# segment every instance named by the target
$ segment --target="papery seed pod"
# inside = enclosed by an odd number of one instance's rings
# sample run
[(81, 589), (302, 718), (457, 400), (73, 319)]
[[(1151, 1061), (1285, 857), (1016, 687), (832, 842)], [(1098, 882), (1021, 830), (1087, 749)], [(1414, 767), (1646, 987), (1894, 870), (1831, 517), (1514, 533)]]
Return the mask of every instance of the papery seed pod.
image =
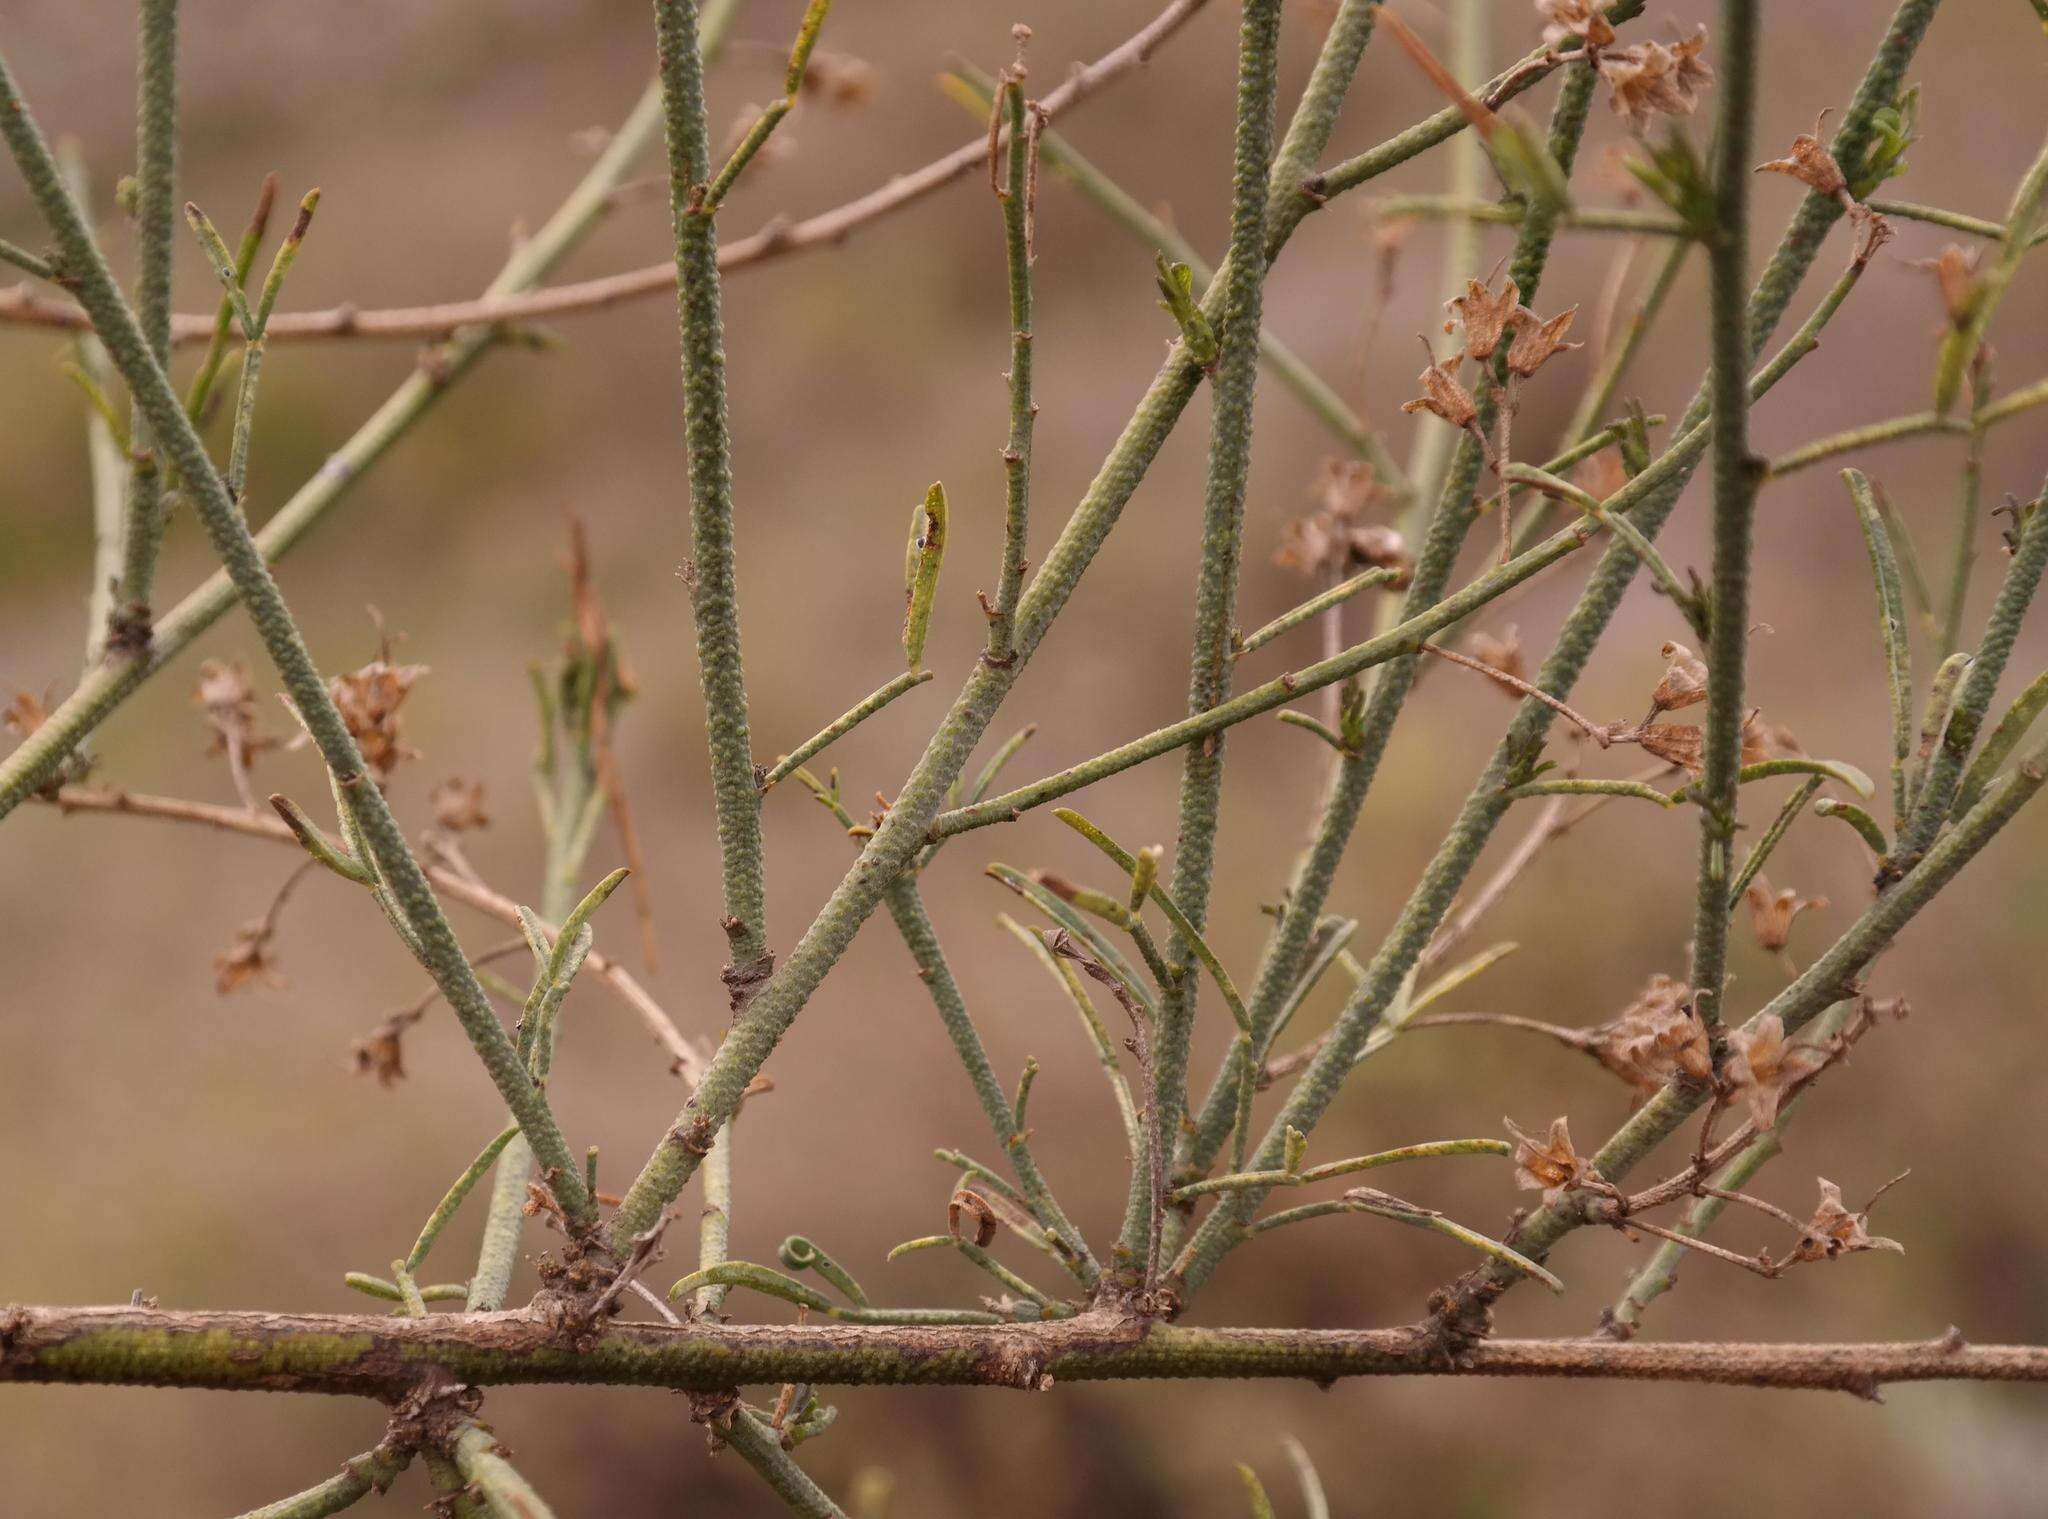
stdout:
[(1511, 1120), (1503, 1119), (1505, 1127), (1515, 1141), (1514, 1161), (1517, 1188), (1541, 1191), (1547, 1206), (1564, 1193), (1578, 1186), (1588, 1171), (1585, 1162), (1576, 1155), (1569, 1133), (1567, 1119), (1559, 1116), (1551, 1122), (1545, 1139), (1537, 1140), (1522, 1130)]
[(1570, 329), (1578, 308), (1574, 306), (1547, 320), (1540, 320), (1525, 308), (1518, 308), (1512, 318), (1515, 334), (1507, 355), (1507, 365), (1511, 373), (1522, 378), (1532, 377), (1556, 353), (1580, 349), (1584, 344), (1563, 342), (1563, 335)]
[(1482, 361), (1493, 356), (1519, 305), (1520, 292), (1515, 281), (1508, 277), (1498, 293), (1490, 291), (1487, 285), (1477, 280), (1467, 280), (1465, 294), (1446, 303), (1446, 309), (1454, 312), (1465, 332), (1464, 352), (1467, 357)]
[(1798, 180), (1816, 193), (1831, 199), (1846, 198), (1848, 191), (1846, 179), (1832, 154), (1823, 143), (1820, 137), (1826, 111), (1816, 121), (1814, 132), (1795, 136), (1787, 157), (1757, 165), (1755, 172), (1782, 173)]
[(1696, 776), (1703, 774), (1703, 732), (1699, 727), (1677, 724), (1653, 724), (1636, 731), (1636, 742), (1649, 753)]
[[(1845, 1254), (1874, 1250), (1903, 1254), (1906, 1248), (1896, 1240), (1868, 1234), (1867, 1225), (1870, 1203), (1861, 1211), (1850, 1211), (1844, 1203), (1839, 1186), (1826, 1178), (1817, 1178), (1821, 1194), (1819, 1204), (1793, 1251), (1794, 1258), (1804, 1262), (1836, 1259)], [(1887, 1183), (1879, 1195), (1894, 1183)]]
[(1468, 427), (1476, 419), (1477, 409), (1473, 398), (1457, 379), (1457, 371), (1462, 361), (1462, 352), (1439, 362), (1435, 361), (1427, 339), (1419, 339), (1433, 360), (1418, 377), (1423, 395), (1402, 404), (1403, 413), (1427, 411), (1461, 429)]
[(1829, 904), (1827, 898), (1803, 899), (1791, 888), (1774, 891), (1766, 877), (1759, 874), (1745, 891), (1745, 901), (1749, 909), (1753, 934), (1758, 944), (1768, 952), (1776, 953), (1787, 948), (1792, 924), (1800, 914), (1810, 909), (1825, 909)]
[(1668, 667), (1651, 694), (1652, 711), (1658, 713), (1681, 709), (1705, 701), (1707, 692), (1708, 672), (1706, 664), (1684, 645), (1669, 641), (1662, 645), (1660, 652)]

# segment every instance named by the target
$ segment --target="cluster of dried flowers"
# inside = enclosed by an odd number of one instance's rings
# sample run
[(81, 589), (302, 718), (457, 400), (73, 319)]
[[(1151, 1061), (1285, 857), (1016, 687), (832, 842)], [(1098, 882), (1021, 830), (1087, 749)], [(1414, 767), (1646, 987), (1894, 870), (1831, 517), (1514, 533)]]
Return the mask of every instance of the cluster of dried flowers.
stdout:
[(1611, 108), (1640, 131), (1659, 115), (1690, 115), (1696, 110), (1701, 94), (1715, 76), (1703, 56), (1707, 36), (1703, 25), (1692, 36), (1665, 44), (1647, 40), (1619, 47), (1617, 35), (1597, 0), (1535, 0), (1536, 10), (1547, 20), (1542, 39), (1553, 49), (1574, 40), (1609, 87)]
[(1401, 534), (1389, 525), (1364, 521), (1370, 511), (1391, 499), (1391, 494), (1377, 480), (1370, 462), (1325, 455), (1308, 493), (1317, 509), (1285, 523), (1282, 543), (1273, 556), (1275, 563), (1321, 581), (1341, 580), (1365, 568), (1380, 567), (1396, 570), (1403, 579), (1412, 561)]

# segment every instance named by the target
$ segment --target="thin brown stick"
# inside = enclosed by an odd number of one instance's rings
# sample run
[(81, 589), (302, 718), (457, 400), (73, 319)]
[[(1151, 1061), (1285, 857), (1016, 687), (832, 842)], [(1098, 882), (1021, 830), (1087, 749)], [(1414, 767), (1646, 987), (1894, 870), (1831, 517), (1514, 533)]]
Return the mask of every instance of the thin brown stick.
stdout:
[[(635, 299), (676, 295), (676, 269), (672, 259), (655, 265), (513, 296), (366, 311), (349, 304), (313, 311), (275, 313), (265, 329), (266, 342), (320, 339), (432, 339), (469, 327), (523, 323), (595, 311)], [(793, 223), (775, 223), (718, 249), (718, 269), (729, 272), (812, 247), (835, 245), (857, 231), (976, 170), (989, 154), (987, 138), (977, 139), (842, 206)], [(1092, 63), (1079, 67), (1035, 105), (1042, 124), (1061, 112), (1081, 104), (1148, 61), (1154, 51), (1205, 6), (1207, 0), (1172, 0), (1151, 23)], [(83, 332), (91, 326), (79, 306), (24, 284), (0, 292), (0, 323)], [(170, 340), (176, 346), (210, 341), (216, 317), (211, 314), (174, 314)]]
[(541, 1383), (626, 1384), (706, 1391), (782, 1382), (1040, 1387), (1089, 1380), (1439, 1375), (1586, 1378), (1848, 1391), (1868, 1397), (1886, 1383), (1939, 1380), (2048, 1382), (2048, 1347), (1968, 1344), (1956, 1330), (1930, 1341), (1863, 1343), (1691, 1343), (1578, 1339), (1492, 1339), (1449, 1353), (1435, 1324), (1352, 1330), (1204, 1329), (1093, 1313), (1048, 1323), (950, 1327), (852, 1325), (612, 1324), (581, 1339), (563, 1335), (558, 1315), (535, 1310), (410, 1318), (381, 1315), (288, 1315), (256, 1311), (176, 1312), (125, 1306), (0, 1308), (0, 1381), (174, 1386), (394, 1397), (445, 1374), (471, 1386)]
[[(291, 830), (273, 816), (179, 798), (72, 785), (60, 788), (51, 801), (64, 813), (143, 816), (206, 826), (250, 837), (299, 847)], [(672, 1059), (672, 1070), (694, 1086), (704, 1067), (705, 1055), (690, 1042), (643, 986), (618, 962), (593, 949), (584, 967), (633, 1012)], [(515, 928), (519, 926), (518, 904), (469, 876), (448, 861), (437, 858), (425, 869), (431, 883), (446, 895)], [(557, 926), (543, 923), (552, 936)]]

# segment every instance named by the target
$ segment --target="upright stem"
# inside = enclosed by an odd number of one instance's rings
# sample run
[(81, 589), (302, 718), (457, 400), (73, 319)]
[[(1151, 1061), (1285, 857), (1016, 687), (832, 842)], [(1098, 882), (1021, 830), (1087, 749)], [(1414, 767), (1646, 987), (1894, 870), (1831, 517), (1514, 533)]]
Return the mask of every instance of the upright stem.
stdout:
[(369, 847), (373, 862), (420, 945), (422, 961), (458, 1017), (499, 1091), (547, 1170), (550, 1186), (574, 1226), (594, 1224), (595, 1209), (543, 1096), (507, 1038), (390, 809), (373, 781), (240, 512), (117, 286), (4, 62), (0, 60), (0, 97), (12, 106), (0, 114), (0, 129), (64, 259), (68, 281), (181, 475), (199, 515), (294, 704)]
[(701, 204), (711, 170), (695, 0), (655, 0), (667, 138), (684, 384), (693, 563), (690, 583), (721, 855), (726, 932), (732, 957), (723, 973), (735, 1011), (742, 1007), (773, 966), (765, 935), (760, 799), (749, 734), (735, 567), (732, 478), (715, 216)]
[[(1214, 324), (1220, 350), (1212, 382), (1212, 418), (1188, 703), (1190, 715), (1203, 713), (1226, 699), (1230, 693), (1245, 490), (1249, 471), (1263, 288), (1268, 261), (1265, 240), (1277, 81), (1278, 0), (1245, 0), (1240, 31), (1229, 253), (1216, 285), (1221, 310)], [(1219, 734), (1185, 750), (1172, 894), (1197, 930), (1205, 925), (1213, 879), (1223, 765), (1223, 737)], [(1161, 988), (1160, 1018), (1153, 1042), (1155, 1134), (1177, 1135), (1183, 1110), (1196, 984), (1193, 946), (1176, 931), (1167, 953), (1174, 980)], [(1149, 1197), (1144, 1209), (1128, 1208), (1119, 1249), (1134, 1255), (1154, 1224)], [(1156, 1252), (1144, 1270), (1148, 1287), (1157, 1269)]]
[(1692, 976), (1696, 1012), (1710, 1031), (1720, 1024), (1726, 961), (1744, 706), (1753, 513), (1762, 465), (1748, 450), (1749, 333), (1746, 309), (1748, 233), (1758, 22), (1758, 0), (1722, 0), (1717, 69), (1718, 115), (1712, 152), (1716, 214), (1715, 236), (1708, 246), (1713, 549), (1708, 694), (1701, 784), (1696, 788), (1701, 822)]
[(747, 1461), (793, 1513), (805, 1519), (847, 1519), (843, 1511), (782, 1447), (777, 1433), (743, 1406), (735, 1410), (730, 1426), (724, 1432), (725, 1441)]
[(1011, 654), (1016, 608), (1022, 592), (1029, 522), (1029, 500), (1034, 422), (1037, 411), (1032, 392), (1033, 332), (1031, 268), (1031, 198), (1035, 193), (1036, 119), (1026, 122), (1030, 108), (1025, 99), (1020, 64), (1017, 77), (1006, 76), (998, 88), (997, 107), (1006, 111), (1008, 130), (1005, 179), (1001, 195), (1011, 337), (1008, 381), (1010, 426), (1003, 452), (1006, 506), (1004, 542), (994, 614), (989, 625), (987, 653), (991, 659), (1006, 660)]
[[(144, 340), (159, 365), (167, 365), (171, 319), (171, 280), (176, 220), (176, 84), (177, 0), (142, 0), (138, 97), (136, 226), (139, 263), (135, 305)], [(152, 452), (150, 423), (138, 398), (132, 406), (130, 468), (119, 607), (112, 640), (132, 654), (145, 650), (149, 642), (153, 580), (163, 531), (163, 465)]]

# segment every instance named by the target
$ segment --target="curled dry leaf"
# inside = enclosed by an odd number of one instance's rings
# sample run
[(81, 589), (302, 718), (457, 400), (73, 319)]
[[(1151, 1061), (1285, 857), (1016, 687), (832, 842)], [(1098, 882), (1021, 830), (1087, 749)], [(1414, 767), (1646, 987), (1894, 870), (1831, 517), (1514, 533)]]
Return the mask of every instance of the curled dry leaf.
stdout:
[(1426, 339), (1422, 340), (1426, 353), (1430, 353), (1432, 361), (1417, 378), (1423, 395), (1402, 404), (1403, 413), (1426, 411), (1461, 429), (1470, 426), (1477, 417), (1475, 400), (1457, 379), (1457, 371), (1462, 361), (1463, 353), (1457, 353), (1440, 362), (1436, 361)]
[(955, 1240), (970, 1240), (976, 1247), (985, 1247), (993, 1240), (998, 1228), (998, 1217), (987, 1199), (975, 1191), (963, 1187), (955, 1191), (948, 1203), (948, 1233)]
[(1517, 308), (1510, 319), (1516, 332), (1508, 351), (1507, 365), (1511, 373), (1523, 379), (1532, 376), (1556, 353), (1578, 350), (1584, 344), (1563, 342), (1563, 335), (1570, 329), (1578, 308), (1574, 306), (1547, 320), (1541, 320), (1525, 308)]
[[(1846, 1208), (1839, 1186), (1826, 1178), (1818, 1178), (1820, 1202), (1793, 1251), (1793, 1258), (1804, 1263), (1835, 1259), (1845, 1254), (1874, 1250), (1903, 1254), (1905, 1247), (1896, 1240), (1869, 1234), (1867, 1224), (1870, 1208), (1876, 1197), (1859, 1212)], [(1879, 1195), (1893, 1183), (1887, 1183)]]
[(1608, 46), (1616, 40), (1616, 33), (1597, 0), (1535, 0), (1535, 7), (1547, 22), (1542, 34), (1545, 44), (1554, 48), (1571, 38), (1579, 39), (1589, 50)]
[(1793, 921), (1805, 910), (1828, 907), (1827, 898), (1803, 899), (1791, 887), (1774, 892), (1767, 878), (1759, 874), (1745, 891), (1754, 937), (1764, 950), (1775, 953), (1786, 949)]
[(1802, 133), (1796, 136), (1787, 156), (1758, 165), (1755, 171), (1780, 173), (1796, 179), (1815, 192), (1831, 199), (1842, 199), (1848, 196), (1847, 182), (1838, 164), (1819, 136), (1827, 113), (1823, 112), (1812, 133)]
[(1576, 1155), (1569, 1133), (1567, 1119), (1559, 1116), (1552, 1121), (1545, 1139), (1537, 1140), (1519, 1128), (1512, 1120), (1503, 1119), (1504, 1126), (1515, 1141), (1514, 1161), (1516, 1186), (1521, 1189), (1541, 1191), (1546, 1205), (1552, 1204), (1562, 1195), (1578, 1186), (1590, 1173), (1589, 1164)]
[(1465, 294), (1446, 302), (1446, 309), (1454, 313), (1465, 330), (1464, 352), (1467, 357), (1482, 361), (1493, 355), (1519, 307), (1520, 291), (1512, 277), (1506, 279), (1498, 293), (1492, 292), (1482, 281), (1467, 279)]
[(485, 801), (485, 787), (482, 782), (459, 777), (449, 777), (436, 785), (430, 793), (429, 799), (438, 825), (452, 832), (460, 832), (489, 826), (490, 820)]
[(1654, 1092), (1679, 1073), (1704, 1082), (1712, 1076), (1712, 1060), (1706, 1030), (1693, 1011), (1691, 986), (1661, 973), (1654, 976), (1624, 1013), (1594, 1031), (1593, 1052), (1607, 1067), (1642, 1092)]
[(1753, 1027), (1731, 1030), (1728, 1037), (1729, 1056), (1724, 1069), (1733, 1092), (1744, 1099), (1759, 1130), (1773, 1130), (1780, 1107), (1792, 1088), (1826, 1064), (1827, 1054), (1815, 1046), (1787, 1040), (1782, 1021), (1774, 1014), (1759, 1018)]

